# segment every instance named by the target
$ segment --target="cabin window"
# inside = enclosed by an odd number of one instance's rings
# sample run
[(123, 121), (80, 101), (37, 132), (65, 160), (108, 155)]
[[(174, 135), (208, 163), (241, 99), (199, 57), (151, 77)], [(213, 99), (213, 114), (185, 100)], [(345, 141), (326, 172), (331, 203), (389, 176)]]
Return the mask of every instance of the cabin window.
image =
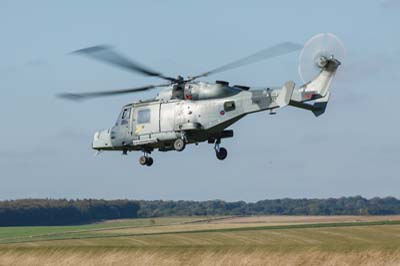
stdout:
[(149, 123), (150, 121), (150, 109), (141, 109), (143, 110), (139, 110), (138, 113), (137, 123), (140, 124)]
[(224, 103), (224, 111), (228, 112), (231, 111), (235, 110), (235, 102), (233, 101), (228, 101)]

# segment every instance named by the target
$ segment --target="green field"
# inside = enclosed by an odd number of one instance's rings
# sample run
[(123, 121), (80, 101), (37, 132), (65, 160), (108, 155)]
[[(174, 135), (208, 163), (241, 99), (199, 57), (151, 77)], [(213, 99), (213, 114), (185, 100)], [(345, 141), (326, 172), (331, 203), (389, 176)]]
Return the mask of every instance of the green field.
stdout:
[(59, 227), (8, 227), (0, 228), (0, 265), (149, 265), (400, 265), (400, 221), (383, 221), (340, 222), (276, 224), (253, 222), (222, 222), (214, 223), (211, 219), (203, 217), (139, 219), (100, 223), (88, 225)]
[(148, 219), (127, 219), (82, 225), (70, 226), (30, 226), (8, 227), (0, 227), (0, 244), (20, 242), (32, 242), (38, 240), (65, 238), (87, 237), (95, 235), (99, 235), (102, 231), (127, 229), (136, 228), (156, 227), (168, 225), (183, 224), (195, 221), (201, 221), (208, 218), (204, 217), (166, 217), (168, 218)]

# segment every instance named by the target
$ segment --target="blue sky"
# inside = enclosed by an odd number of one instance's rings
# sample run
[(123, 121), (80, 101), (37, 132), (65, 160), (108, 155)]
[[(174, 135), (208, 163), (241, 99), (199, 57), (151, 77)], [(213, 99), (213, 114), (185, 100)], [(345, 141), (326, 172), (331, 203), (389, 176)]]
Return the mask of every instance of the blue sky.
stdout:
[[(393, 196), (400, 197), (400, 150), (398, 113), (400, 52), (399, 16), (400, 2), (393, 0), (343, 1), (163, 1), (14, 1), (0, 0), (0, 103), (0, 199), (32, 197), (77, 198), (184, 199), (197, 200), (214, 199), (254, 201), (259, 199), (284, 197)], [(222, 142), (230, 154), (225, 162), (216, 161), (212, 145), (189, 146), (184, 152), (154, 153), (155, 164), (150, 168), (138, 165), (139, 152), (123, 156), (118, 153), (103, 153), (95, 158), (90, 148), (93, 132), (113, 125), (122, 105), (143, 98), (153, 97), (157, 91), (76, 103), (59, 100), (54, 95), (61, 92), (118, 89), (156, 83), (157, 79), (143, 77), (80, 57), (68, 55), (71, 51), (98, 44), (109, 44), (138, 61), (167, 75), (187, 75), (196, 74), (283, 41), (303, 43), (318, 32), (334, 32), (346, 44), (347, 54), (332, 90), (333, 94), (326, 114), (316, 119), (311, 113), (289, 107), (278, 111), (276, 116), (260, 113), (249, 116), (234, 125), (235, 138)], [(297, 71), (298, 52), (279, 58), (216, 75), (203, 80), (225, 79), (232, 83), (258, 86), (279, 85), (288, 80), (300, 81)]]

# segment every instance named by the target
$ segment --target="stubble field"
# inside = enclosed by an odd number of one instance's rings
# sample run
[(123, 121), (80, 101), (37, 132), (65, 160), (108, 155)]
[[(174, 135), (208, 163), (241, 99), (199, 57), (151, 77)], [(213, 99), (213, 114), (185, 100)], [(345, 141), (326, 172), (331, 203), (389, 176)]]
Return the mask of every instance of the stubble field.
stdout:
[(120, 265), (331, 265), (400, 265), (400, 216), (334, 216), (330, 217), (316, 216), (262, 216), (258, 217), (220, 217), (216, 218), (200, 217), (167, 218), (123, 220), (79, 226), (57, 227), (0, 227), (0, 265)]

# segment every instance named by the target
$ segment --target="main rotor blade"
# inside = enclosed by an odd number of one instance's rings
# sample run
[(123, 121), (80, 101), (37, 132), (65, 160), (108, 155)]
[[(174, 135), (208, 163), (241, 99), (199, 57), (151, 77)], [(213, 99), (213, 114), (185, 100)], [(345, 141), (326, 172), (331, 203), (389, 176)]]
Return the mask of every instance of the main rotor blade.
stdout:
[(214, 69), (203, 73), (199, 75), (191, 77), (189, 80), (191, 81), (198, 78), (225, 71), (243, 66), (253, 63), (268, 59), (286, 54), (299, 50), (303, 48), (303, 46), (295, 43), (289, 42), (284, 42), (271, 47), (270, 47), (248, 56), (232, 62)]
[(170, 83), (167, 84), (153, 85), (144, 86), (135, 88), (124, 89), (120, 90), (106, 91), (93, 92), (81, 93), (64, 93), (56, 95), (60, 98), (71, 100), (79, 101), (80, 100), (84, 100), (92, 98), (99, 97), (118, 95), (123, 94), (141, 92), (139, 91), (144, 91), (152, 89), (159, 87), (165, 87), (170, 86)]
[(177, 80), (174, 78), (168, 77), (158, 72), (154, 71), (135, 62), (127, 58), (116, 52), (112, 48), (105, 46), (94, 46), (75, 51), (73, 54), (80, 54), (85, 55), (97, 60), (117, 66), (121, 68), (139, 73), (145, 75), (154, 77), (158, 77), (174, 82)]

